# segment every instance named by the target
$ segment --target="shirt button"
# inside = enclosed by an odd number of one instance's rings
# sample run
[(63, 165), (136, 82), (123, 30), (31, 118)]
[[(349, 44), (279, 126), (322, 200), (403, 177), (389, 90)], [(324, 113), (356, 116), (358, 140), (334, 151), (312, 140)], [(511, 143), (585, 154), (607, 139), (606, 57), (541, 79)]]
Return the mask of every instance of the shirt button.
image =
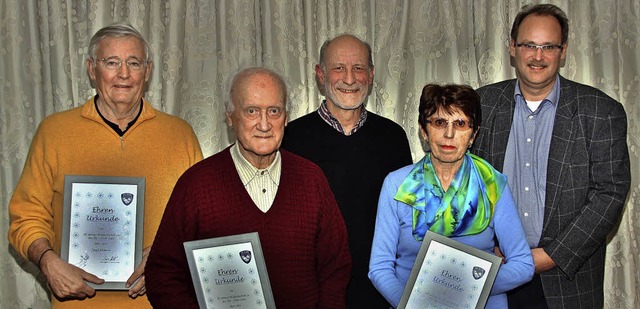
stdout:
[(531, 164), (527, 162), (528, 163), (525, 163), (526, 168), (527, 167), (530, 167)]
[(530, 120), (534, 118), (534, 116), (533, 115), (529, 115), (528, 118)]
[(532, 140), (531, 138), (527, 138), (526, 140), (529, 144)]
[(266, 189), (262, 189), (262, 192), (265, 193), (266, 193)]
[(259, 174), (264, 175), (265, 171), (261, 171), (261, 173)]
[(530, 215), (528, 213), (524, 213), (524, 216), (527, 217)]
[(529, 187), (525, 187), (524, 190), (528, 192), (530, 190)]

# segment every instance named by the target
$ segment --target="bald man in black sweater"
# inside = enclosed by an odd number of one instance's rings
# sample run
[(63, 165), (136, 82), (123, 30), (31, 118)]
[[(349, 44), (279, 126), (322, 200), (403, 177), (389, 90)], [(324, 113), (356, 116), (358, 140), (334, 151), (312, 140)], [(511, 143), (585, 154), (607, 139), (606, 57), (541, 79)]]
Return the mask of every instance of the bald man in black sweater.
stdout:
[(325, 42), (320, 51), (320, 62), (315, 68), (318, 84), (323, 86), (322, 93), (327, 97), (318, 110), (289, 123), (286, 129), (282, 147), (306, 158), (319, 165), (325, 174), (342, 212), (348, 231), (350, 252), (352, 259), (352, 277), (347, 293), (347, 308), (388, 308), (389, 305), (373, 286), (367, 276), (379, 194), (384, 179), (389, 172), (413, 163), (408, 141), (405, 133), (401, 126), (390, 120), (367, 111), (365, 105), (373, 80), (373, 67), (370, 45), (351, 35), (342, 35)]

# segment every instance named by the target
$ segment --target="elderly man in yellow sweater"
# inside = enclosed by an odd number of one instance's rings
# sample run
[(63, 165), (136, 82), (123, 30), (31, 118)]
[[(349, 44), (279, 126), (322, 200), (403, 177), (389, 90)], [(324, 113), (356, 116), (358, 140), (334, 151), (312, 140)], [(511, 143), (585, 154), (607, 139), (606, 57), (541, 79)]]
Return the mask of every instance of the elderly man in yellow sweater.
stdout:
[[(137, 30), (127, 24), (114, 24), (100, 30), (92, 37), (89, 49), (90, 55), (86, 62), (88, 74), (98, 94), (82, 106), (47, 117), (40, 125), (34, 138), (20, 179), (9, 204), (11, 223), (9, 231), (9, 239), (13, 247), (23, 256), (40, 267), (54, 296), (53, 308), (151, 308), (145, 294), (144, 265), (167, 201), (177, 180), (184, 171), (202, 158), (200, 146), (191, 126), (182, 119), (156, 110), (143, 98), (145, 83), (150, 76), (152, 65), (148, 43)], [(146, 179), (143, 237), (143, 258), (126, 283), (128, 291), (97, 291), (86, 283), (102, 284), (104, 280), (60, 258), (63, 217), (64, 175), (87, 175), (141, 177)]]

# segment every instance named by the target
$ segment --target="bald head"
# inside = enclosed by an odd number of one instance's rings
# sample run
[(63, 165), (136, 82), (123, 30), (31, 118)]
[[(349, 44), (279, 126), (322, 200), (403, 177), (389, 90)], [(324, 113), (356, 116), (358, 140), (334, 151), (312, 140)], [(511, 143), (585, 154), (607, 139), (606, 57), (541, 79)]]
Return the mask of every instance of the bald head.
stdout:
[(358, 46), (359, 45), (365, 49), (367, 53), (368, 57), (368, 64), (370, 68), (373, 68), (372, 53), (371, 47), (368, 43), (361, 40), (355, 36), (348, 34), (344, 34), (331, 39), (329, 39), (324, 42), (320, 50), (319, 64), (324, 70), (326, 67), (327, 49), (330, 49), (330, 46), (336, 44), (334, 45), (348, 44), (354, 46)]
[(284, 106), (286, 109), (287, 101), (287, 95), (286, 84), (280, 75), (268, 69), (259, 67), (252, 67), (250, 68), (244, 69), (236, 74), (232, 79), (227, 92), (228, 98), (225, 102), (226, 113), (234, 112), (233, 111), (239, 99), (243, 97), (248, 89), (250, 88), (249, 85), (252, 80), (262, 80), (257, 83), (264, 83), (265, 80), (269, 80), (273, 81), (276, 87), (276, 91), (280, 92)]

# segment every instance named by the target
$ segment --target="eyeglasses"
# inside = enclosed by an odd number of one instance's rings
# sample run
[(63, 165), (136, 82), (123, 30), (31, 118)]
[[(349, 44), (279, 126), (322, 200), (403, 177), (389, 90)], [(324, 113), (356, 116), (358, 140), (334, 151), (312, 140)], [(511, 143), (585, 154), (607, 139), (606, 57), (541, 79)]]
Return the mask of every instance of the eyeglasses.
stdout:
[(556, 50), (562, 50), (563, 46), (561, 45), (548, 44), (544, 45), (540, 45), (528, 43), (514, 43), (515, 47), (522, 47), (525, 51), (530, 52), (536, 52), (539, 48), (543, 53), (546, 52), (552, 52)]
[(426, 121), (432, 128), (440, 130), (444, 130), (448, 128), (448, 124), (451, 123), (453, 127), (456, 131), (466, 131), (472, 128), (472, 123), (468, 121), (462, 119), (458, 119), (449, 121), (442, 118), (436, 118), (434, 119), (427, 119)]
[[(249, 107), (245, 109), (244, 108), (243, 112), (246, 117), (251, 120), (261, 119), (262, 111), (260, 108), (256, 107)], [(278, 107), (269, 107), (267, 108), (266, 109), (266, 114), (268, 118), (273, 119), (277, 119), (281, 117), (283, 115), (284, 111), (282, 108)]]
[[(117, 70), (123, 65), (123, 60), (117, 58), (107, 58), (95, 59), (98, 61), (103, 63), (103, 66), (110, 70)], [(145, 60), (143, 61), (136, 58), (129, 58), (124, 62), (128, 68), (134, 71), (139, 71), (146, 67), (147, 61)]]

